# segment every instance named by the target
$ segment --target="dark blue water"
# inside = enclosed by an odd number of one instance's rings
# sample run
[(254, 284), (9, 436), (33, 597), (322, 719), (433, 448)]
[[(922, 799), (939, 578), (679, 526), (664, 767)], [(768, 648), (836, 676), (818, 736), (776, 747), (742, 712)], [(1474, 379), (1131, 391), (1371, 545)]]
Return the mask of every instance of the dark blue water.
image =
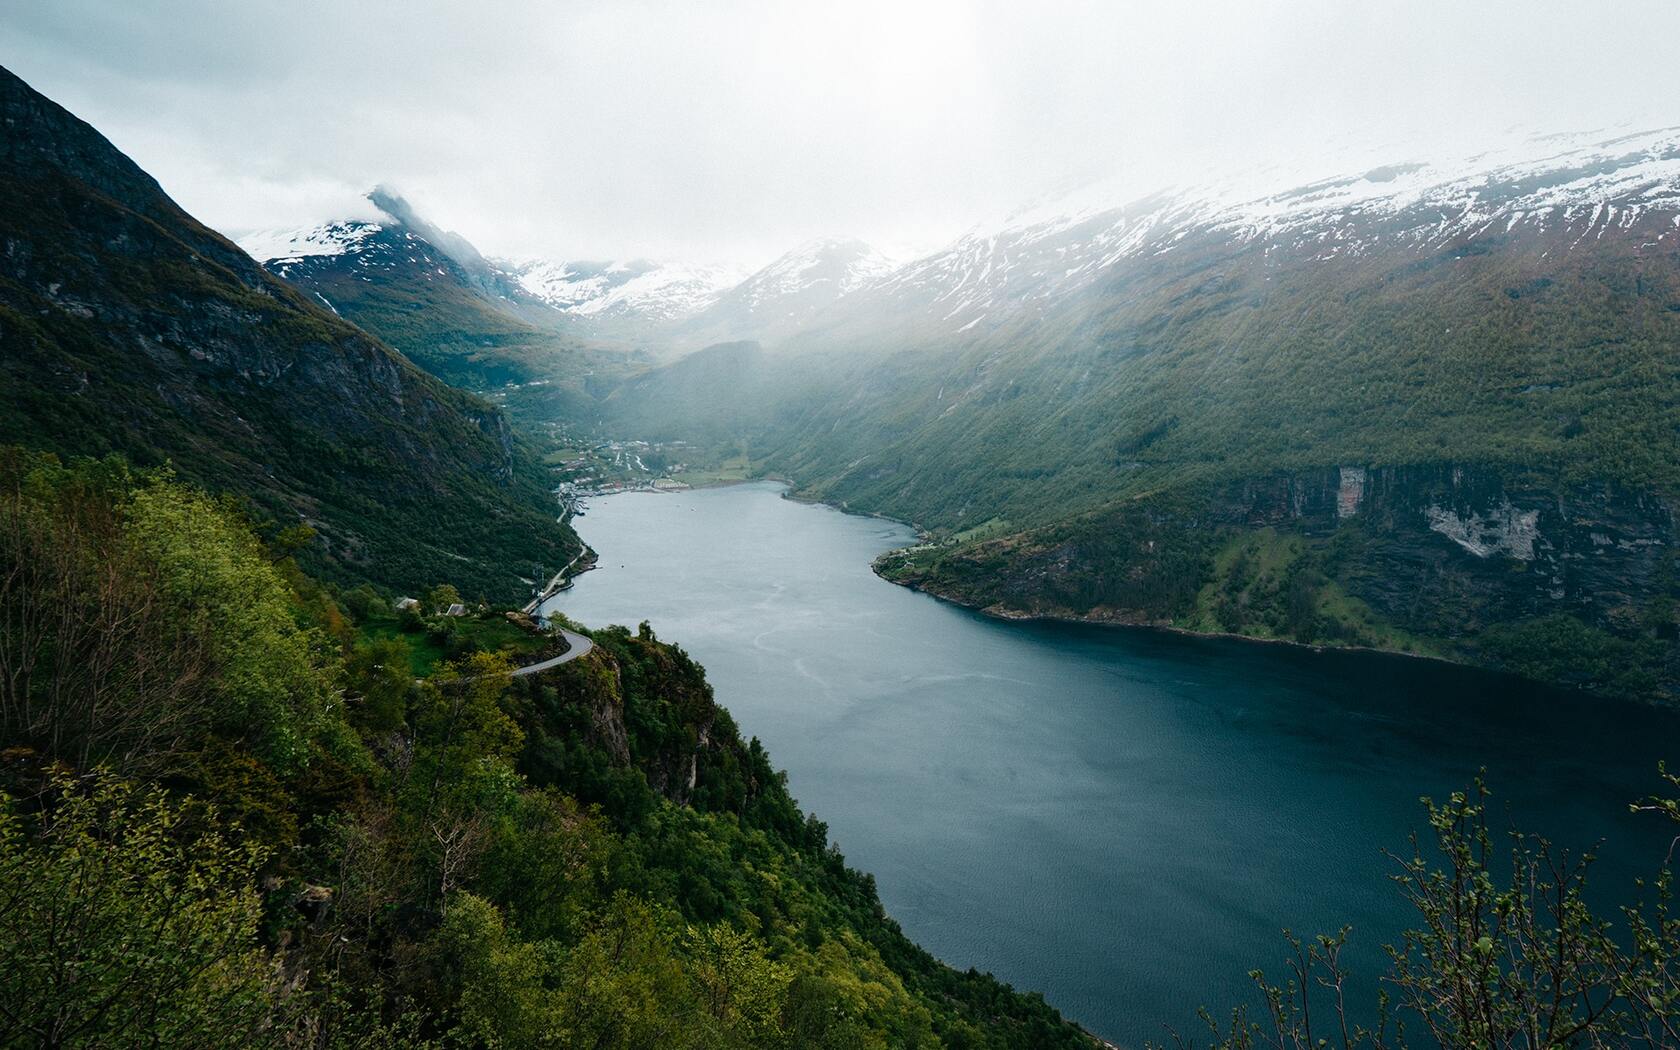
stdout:
[(1508, 679), (1400, 657), (1327, 653), (1143, 631), (996, 622), (878, 580), (868, 569), (874, 554), (914, 539), (905, 527), (781, 499), (776, 485), (757, 484), (673, 494), (629, 494), (594, 501), (578, 527), (602, 558), (555, 606), (588, 625), (648, 621), (696, 657), (746, 734), (762, 738), (805, 808), (823, 818), (853, 865), (875, 873), (884, 903), (910, 936), (956, 967), (978, 967), (1046, 998), (1094, 1031), (1127, 1047), (1162, 1038), (1164, 1023), (1194, 1033), (1199, 1004), (1221, 1013), (1248, 995), (1250, 968), (1282, 969), (1284, 927), (1308, 934), (1352, 924), (1352, 963), (1370, 977), (1410, 916), (1385, 877), (1394, 869), (1381, 850), (1405, 850), (1408, 833), (1423, 824), (1417, 798), (1462, 788), (1485, 766), (1501, 816), (1579, 848), (1602, 842), (1596, 897), (1613, 904), (1662, 859), (1670, 833), (1652, 818), (1630, 816), (1626, 804), (1658, 789), (1656, 761), (1680, 756), (1680, 721), (1655, 710), (1547, 693)]

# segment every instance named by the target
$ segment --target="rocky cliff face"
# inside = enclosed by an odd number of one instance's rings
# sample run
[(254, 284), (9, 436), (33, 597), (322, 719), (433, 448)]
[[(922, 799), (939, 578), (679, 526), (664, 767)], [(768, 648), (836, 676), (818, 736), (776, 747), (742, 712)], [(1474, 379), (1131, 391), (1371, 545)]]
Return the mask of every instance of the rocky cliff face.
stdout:
[(571, 774), (569, 764), (579, 760), (561, 741), (580, 738), (609, 758), (617, 773), (601, 777), (604, 782), (633, 769), (654, 791), (681, 805), (729, 802), (718, 795), (718, 785), (748, 771), (748, 793), (770, 787), (752, 778), (756, 744), (744, 745), (730, 716), (716, 701), (702, 669), (676, 647), (658, 641), (646, 625), (635, 636), (618, 626), (593, 633), (596, 647), (589, 655), (537, 676), (521, 680), (517, 686), (538, 715), (526, 742), (528, 760), (557, 781)]
[[(1653, 494), (1608, 484), (1562, 485), (1482, 465), (1445, 463), (1373, 467), (1350, 465), (1276, 473), (1215, 486), (1201, 496), (1175, 495), (1133, 500), (1072, 522), (965, 547), (938, 547), (887, 556), (877, 568), (890, 579), (1004, 616), (1042, 616), (1215, 630), (1333, 644), (1394, 645), (1398, 639), (1457, 658), (1570, 681), (1609, 692), (1680, 694), (1680, 650), (1677, 646), (1675, 549), (1680, 540), (1674, 503)], [(1529, 649), (1545, 645), (1588, 646), (1591, 656), (1560, 652), (1550, 668)], [(1367, 611), (1337, 622), (1325, 596), (1344, 594)], [(1567, 618), (1565, 640), (1542, 643), (1521, 632), (1546, 623), (1555, 635), (1559, 617)], [(1642, 677), (1632, 686), (1607, 681), (1617, 661), (1638, 665)], [(1248, 548), (1271, 550), (1272, 577), (1249, 566)], [(1596, 663), (1607, 666), (1578, 675), (1568, 665)]]
[(1277, 475), (1230, 486), (1217, 494), (1212, 504), (1213, 521), (1243, 527), (1281, 526), (1324, 537), (1341, 528), (1354, 528), (1364, 541), (1359, 567), (1344, 580), (1350, 591), (1395, 623), (1420, 632), (1447, 637), (1466, 637), (1489, 625), (1565, 611), (1598, 628), (1622, 632), (1648, 622), (1652, 601), (1667, 593), (1677, 538), (1675, 506), (1660, 497), (1607, 485), (1554, 488), (1474, 465), (1443, 464), (1377, 468), (1347, 467)]

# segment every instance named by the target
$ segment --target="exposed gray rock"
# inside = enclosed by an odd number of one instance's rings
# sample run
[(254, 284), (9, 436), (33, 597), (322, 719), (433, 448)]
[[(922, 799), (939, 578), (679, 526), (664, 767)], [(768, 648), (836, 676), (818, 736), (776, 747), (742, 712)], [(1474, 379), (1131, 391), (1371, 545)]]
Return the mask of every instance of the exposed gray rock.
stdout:
[(1539, 481), (1472, 464), (1438, 464), (1364, 469), (1350, 479), (1350, 468), (1278, 474), (1228, 485), (1216, 492), (1212, 504), (1215, 523), (1256, 527), (1276, 526), (1325, 537), (1340, 527), (1354, 528), (1363, 542), (1342, 583), (1387, 618), (1412, 630), (1451, 638), (1471, 634), (1490, 624), (1563, 611), (1610, 630), (1623, 630), (1628, 607), (1640, 607), (1659, 592), (1669, 550), (1678, 540), (1675, 508), (1660, 497), (1607, 485), (1579, 486), (1560, 490)]
[[(1521, 561), (1531, 561), (1534, 556), (1534, 545), (1538, 535), (1539, 510), (1519, 511), (1505, 500), (1486, 517), (1474, 511), (1463, 517), (1452, 510), (1432, 505), (1424, 509), (1431, 529), (1447, 537), (1477, 557), (1485, 558), (1502, 551)], [(1598, 543), (1598, 534), (1593, 534), (1594, 544)]]

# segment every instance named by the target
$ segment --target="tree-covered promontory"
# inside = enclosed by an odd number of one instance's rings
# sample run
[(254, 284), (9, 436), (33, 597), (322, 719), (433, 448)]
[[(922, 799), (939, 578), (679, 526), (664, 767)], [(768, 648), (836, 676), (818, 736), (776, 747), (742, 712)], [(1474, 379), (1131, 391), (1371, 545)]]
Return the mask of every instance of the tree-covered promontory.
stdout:
[[(820, 821), (801, 812), (758, 741), (744, 741), (697, 664), (646, 626), (593, 631), (594, 650), (547, 673), (512, 678), (510, 660), (560, 643), (493, 612), (477, 618), (415, 617), (405, 631), (366, 588), (341, 593), (303, 574), (280, 542), (264, 543), (234, 503), (114, 459), (71, 461), (12, 448), (0, 453), (0, 965), (4, 1045), (668, 1047), (1022, 1047), (1091, 1045), (1038, 996), (1019, 994), (986, 975), (952, 971), (907, 940), (882, 909), (871, 878), (847, 867)], [(414, 651), (438, 651), (426, 677), (414, 677)]]

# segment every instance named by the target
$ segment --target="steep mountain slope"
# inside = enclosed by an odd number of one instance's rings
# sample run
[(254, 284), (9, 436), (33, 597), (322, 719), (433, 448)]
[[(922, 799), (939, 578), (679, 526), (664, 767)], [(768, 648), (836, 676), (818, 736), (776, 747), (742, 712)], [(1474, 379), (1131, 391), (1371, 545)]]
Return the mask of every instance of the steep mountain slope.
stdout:
[[(889, 325), (916, 347), (951, 349), (902, 400), (919, 405), (915, 445), (940, 444), (941, 474), (960, 446), (1003, 442), (1058, 469), (1098, 465), (1125, 488), (1151, 487), (1188, 465), (1240, 472), (1277, 467), (1466, 456), (1570, 476), (1675, 487), (1673, 346), (1679, 332), (1680, 136), (1655, 136), (1420, 188), (1376, 192), (1370, 178), (1315, 187), (1245, 206), (1216, 209), (1158, 201), (1097, 217), (1045, 222), (987, 241), (984, 261), (974, 238), (857, 293), (805, 338), (816, 348), (870, 344)], [(1044, 504), (1051, 490), (994, 479), (988, 485), (998, 502)], [(860, 464), (848, 480), (863, 489), (878, 468)], [(924, 492), (915, 499), (934, 523), (945, 523)]]
[(412, 588), (449, 578), (470, 595), (516, 597), (533, 563), (563, 565), (580, 545), (570, 530), (558, 524), (540, 473), (491, 406), (439, 383), (377, 340), (264, 271), (245, 253), (183, 212), (151, 178), (90, 127), (1, 69), (0, 238), (0, 440), (72, 453), (122, 452), (141, 464), (170, 459), (185, 477), (242, 493), (282, 522), (304, 520), (319, 533), (307, 558), (330, 574)]
[[(1531, 670), (1532, 632), (1582, 629), (1585, 644), (1628, 654), (1647, 676), (1615, 688), (1634, 692), (1675, 680), (1672, 548), (1680, 454), (1680, 137), (1669, 131), (1594, 144), (1543, 144), (1530, 159), (1483, 158), (1467, 169), (1401, 166), (1236, 203), (1197, 194), (1158, 197), (1124, 208), (1052, 209), (962, 242), (856, 290), (813, 319), (753, 382), (778, 391), (768, 410), (738, 413), (726, 428), (814, 496), (917, 521), (953, 541), (894, 564), (896, 577), (999, 612), (1064, 615), (1415, 648)], [(1246, 535), (1267, 528), (1293, 537), (1274, 579), (1251, 579), (1257, 556), (1236, 557)], [(681, 430), (684, 405), (673, 397), (657, 408), (625, 405), (625, 422)], [(1541, 623), (1560, 613), (1575, 627)]]
[[(1047, 311), (1117, 276), (1171, 268), (1171, 256), (1210, 242), (1267, 255), (1283, 251), (1296, 261), (1337, 263), (1408, 251), (1425, 252), (1492, 235), (1570, 230), (1570, 247), (1628, 234), (1643, 220), (1672, 216), (1680, 199), (1680, 128), (1596, 140), (1589, 136), (1556, 136), (1444, 162), (1396, 164), (1254, 196), (1235, 188), (1202, 187), (1162, 193), (1118, 207), (1101, 184), (1021, 212), (998, 227), (976, 230), (942, 251), (899, 268), (845, 300), (816, 327), (839, 335), (887, 324), (914, 330), (924, 339), (959, 335), (1007, 322), (1023, 311)], [(1676, 232), (1653, 228), (1654, 237)]]
[(552, 385), (554, 411), (559, 414), (587, 412), (583, 382), (591, 372), (609, 372), (623, 365), (623, 353), (571, 334), (568, 316), (525, 292), (511, 274), (486, 260), (468, 241), (425, 220), (401, 197), (381, 187), (368, 195), (376, 218), (340, 220), (301, 230), (261, 231), (242, 237), (239, 244), (273, 273), (307, 292), (316, 302), (388, 342), (431, 373), (456, 386), (482, 391), (537, 382)]

